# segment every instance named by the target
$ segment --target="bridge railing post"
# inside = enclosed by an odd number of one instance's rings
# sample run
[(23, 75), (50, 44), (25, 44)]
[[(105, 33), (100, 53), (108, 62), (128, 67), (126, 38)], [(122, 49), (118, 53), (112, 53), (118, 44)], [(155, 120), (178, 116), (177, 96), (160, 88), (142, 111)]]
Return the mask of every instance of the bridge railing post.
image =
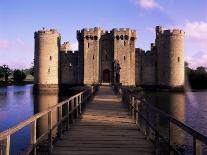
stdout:
[(132, 119), (135, 120), (135, 108), (134, 110), (135, 105), (134, 96), (132, 96), (131, 99), (131, 109), (132, 113), (131, 111)]
[(70, 102), (70, 108), (71, 116), (70, 114), (71, 122), (72, 124), (74, 121), (74, 111), (73, 113), (74, 105), (74, 101), (73, 98)]
[(10, 155), (10, 135), (9, 135), (4, 139), (2, 141), (2, 153), (3, 151), (2, 155)]
[(67, 103), (66, 109), (67, 107), (66, 112), (67, 117), (66, 122), (66, 130), (68, 131), (70, 127), (70, 115), (69, 114), (70, 110), (69, 105), (69, 100)]
[(49, 111), (48, 116), (48, 128), (49, 132), (48, 134), (49, 148), (50, 152), (51, 152), (53, 147), (52, 140), (52, 111)]
[(62, 136), (62, 106), (61, 106), (59, 107), (58, 108), (58, 120), (59, 124), (58, 129), (58, 135), (60, 139)]
[(138, 127), (139, 128), (140, 128), (139, 121), (139, 106), (140, 102), (137, 98), (135, 106), (136, 108), (136, 123)]
[(78, 101), (79, 97), (80, 96), (76, 96), (75, 99), (75, 103), (76, 103), (75, 107), (76, 107), (75, 113), (75, 117), (77, 120), (79, 113), (79, 99)]
[(79, 97), (79, 114), (83, 113), (82, 112), (82, 94), (81, 94), (77, 97)]
[(34, 120), (31, 124), (31, 135), (30, 133), (31, 137), (31, 141), (30, 139), (31, 143), (30, 141), (31, 145), (35, 146), (34, 147), (33, 152), (34, 155), (36, 155), (36, 133), (37, 135), (36, 128), (36, 122), (38, 121)]

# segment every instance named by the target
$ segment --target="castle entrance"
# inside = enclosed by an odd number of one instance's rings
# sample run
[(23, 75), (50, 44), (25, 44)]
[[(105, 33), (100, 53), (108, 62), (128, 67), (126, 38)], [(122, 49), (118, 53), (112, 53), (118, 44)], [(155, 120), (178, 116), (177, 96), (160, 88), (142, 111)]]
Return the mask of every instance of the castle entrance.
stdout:
[(102, 77), (103, 75), (102, 79), (103, 83), (110, 83), (110, 71), (107, 69), (103, 70), (103, 72)]

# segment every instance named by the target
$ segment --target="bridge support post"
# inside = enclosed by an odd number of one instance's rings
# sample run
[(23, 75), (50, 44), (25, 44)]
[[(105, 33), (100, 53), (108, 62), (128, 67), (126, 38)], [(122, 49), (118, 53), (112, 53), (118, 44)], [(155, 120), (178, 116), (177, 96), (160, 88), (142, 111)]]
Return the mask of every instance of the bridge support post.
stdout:
[(4, 155), (10, 155), (10, 135), (8, 136), (4, 139), (2, 140), (2, 144), (4, 148), (3, 147), (3, 151)]
[(33, 152), (34, 155), (36, 155), (36, 145), (35, 147), (36, 143), (36, 120), (32, 122), (31, 127), (31, 145), (35, 146), (34, 147)]
[(62, 134), (62, 107), (61, 105), (58, 109), (58, 122), (60, 123), (58, 127), (58, 135), (61, 140)]
[(74, 107), (74, 102), (73, 98), (70, 102), (70, 111), (72, 112), (70, 118), (72, 119), (70, 119), (72, 124), (74, 121), (74, 112), (71, 111), (73, 111)]
[(136, 105), (135, 103), (136, 111), (136, 123), (138, 127), (139, 128), (140, 128), (139, 123), (139, 109), (138, 109), (140, 102), (139, 100), (136, 100)]
[(82, 102), (81, 104), (82, 100), (82, 95), (80, 95), (79, 98), (79, 114), (83, 113), (82, 112), (82, 108), (81, 110), (82, 106)]
[(48, 136), (49, 150), (51, 153), (52, 151), (53, 146), (52, 141), (52, 113), (51, 110), (48, 114), (48, 128), (49, 132)]
[(76, 101), (76, 107), (75, 105), (76, 108), (75, 113), (75, 117), (77, 120), (79, 113), (79, 96), (76, 96), (75, 101), (76, 99), (75, 103)]
[(67, 114), (66, 127), (67, 132), (68, 131), (70, 127), (70, 115), (69, 114), (70, 110), (69, 105), (69, 100), (67, 103), (66, 116)]
[(135, 104), (134, 95), (131, 99), (131, 103), (132, 113), (131, 112), (132, 116), (132, 119), (135, 120), (135, 111), (134, 107), (135, 109)]

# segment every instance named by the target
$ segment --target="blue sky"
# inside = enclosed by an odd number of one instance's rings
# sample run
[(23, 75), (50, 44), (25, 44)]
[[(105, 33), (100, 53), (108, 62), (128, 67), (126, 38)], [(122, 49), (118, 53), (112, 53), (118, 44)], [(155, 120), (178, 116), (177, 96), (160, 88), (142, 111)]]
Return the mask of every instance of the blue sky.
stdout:
[(162, 25), (167, 28), (181, 28), (186, 32), (185, 41), (185, 59), (189, 62), (192, 67), (203, 65), (207, 67), (207, 0), (0, 0), (0, 65), (7, 64), (12, 68), (26, 68), (30, 67), (34, 56), (34, 39), (33, 37), (34, 31), (44, 28), (56, 28), (61, 34), (62, 38), (62, 42), (67, 41), (71, 43), (73, 49), (77, 49), (76, 30), (88, 27), (100, 26), (104, 29), (109, 30), (113, 28), (128, 27), (137, 30), (138, 37), (136, 43), (136, 47), (142, 48), (146, 50), (150, 48), (150, 43), (154, 41), (155, 37), (154, 28), (157, 25)]

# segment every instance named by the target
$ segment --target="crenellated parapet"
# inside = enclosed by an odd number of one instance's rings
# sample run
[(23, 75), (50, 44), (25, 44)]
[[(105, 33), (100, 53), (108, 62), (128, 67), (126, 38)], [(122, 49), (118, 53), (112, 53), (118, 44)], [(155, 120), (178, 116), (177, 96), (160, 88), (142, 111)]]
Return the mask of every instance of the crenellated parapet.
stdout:
[(136, 30), (133, 30), (128, 28), (124, 29), (125, 28), (119, 28), (121, 29), (113, 28), (111, 32), (116, 40), (130, 40), (134, 41), (136, 38)]
[(184, 36), (185, 34), (185, 32), (183, 30), (179, 29), (166, 29), (166, 30), (161, 26), (156, 26), (155, 30), (156, 32), (156, 37), (159, 37), (157, 38), (161, 37), (176, 36)]
[(70, 43), (68, 42), (64, 42), (60, 47), (60, 51), (62, 52), (66, 52), (70, 50)]
[(94, 28), (85, 28), (81, 30), (77, 30), (77, 38), (78, 40), (81, 39), (85, 38), (87, 40), (98, 40), (103, 32), (103, 31), (100, 27), (96, 27)]
[(60, 33), (55, 29), (47, 29), (43, 28), (42, 30), (39, 30), (34, 33), (34, 38), (39, 37), (46, 37), (49, 36), (47, 37), (56, 36), (60, 37)]

